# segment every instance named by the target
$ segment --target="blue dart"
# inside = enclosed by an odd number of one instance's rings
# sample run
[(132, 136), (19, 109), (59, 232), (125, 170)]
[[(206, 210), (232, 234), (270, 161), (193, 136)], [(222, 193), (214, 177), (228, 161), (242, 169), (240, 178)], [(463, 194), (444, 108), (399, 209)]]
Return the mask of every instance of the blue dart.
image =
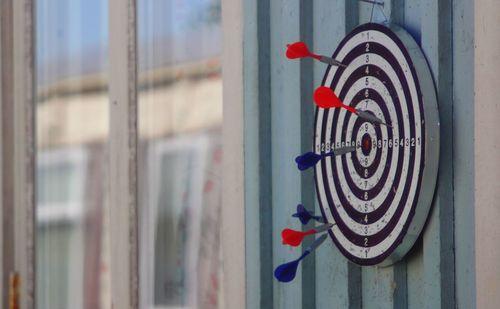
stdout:
[(344, 147), (333, 149), (330, 153), (317, 154), (313, 152), (307, 152), (295, 158), (296, 164), (297, 162), (298, 169), (302, 171), (307, 169), (313, 166), (319, 162), (323, 158), (330, 156), (342, 155), (343, 154), (357, 150), (355, 146), (347, 146), (349, 147)]
[(323, 158), (323, 156), (315, 153), (313, 152), (308, 152), (306, 153), (301, 155), (295, 158), (296, 164), (297, 162), (298, 169), (302, 171), (307, 169), (313, 166), (319, 161)]
[(274, 275), (277, 280), (281, 282), (290, 282), (295, 278), (297, 269), (299, 262), (312, 252), (324, 242), (328, 235), (324, 234), (315, 240), (311, 246), (305, 250), (303, 254), (299, 258), (295, 260), (281, 265), (276, 268), (274, 272)]
[(306, 224), (312, 219), (322, 223), (326, 223), (324, 219), (320, 216), (316, 216), (311, 212), (306, 209), (302, 204), (298, 204), (297, 207), (296, 213), (291, 216), (298, 218), (304, 226)]

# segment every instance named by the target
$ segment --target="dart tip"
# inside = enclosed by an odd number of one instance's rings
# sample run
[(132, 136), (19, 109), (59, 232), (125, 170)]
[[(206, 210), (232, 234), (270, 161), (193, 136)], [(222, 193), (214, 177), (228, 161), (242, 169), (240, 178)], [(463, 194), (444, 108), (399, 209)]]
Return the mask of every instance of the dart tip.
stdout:
[(333, 223), (329, 223), (325, 224), (324, 232), (325, 231), (327, 231), (331, 229), (334, 225)]

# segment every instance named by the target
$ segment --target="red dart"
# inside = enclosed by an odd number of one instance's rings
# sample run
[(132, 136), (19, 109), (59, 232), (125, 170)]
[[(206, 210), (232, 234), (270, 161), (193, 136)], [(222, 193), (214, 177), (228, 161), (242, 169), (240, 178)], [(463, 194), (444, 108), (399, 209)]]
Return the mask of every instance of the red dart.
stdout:
[(285, 244), (296, 247), (300, 245), (305, 236), (321, 232), (323, 232), (331, 228), (334, 224), (325, 224), (313, 229), (304, 232), (300, 231), (296, 231), (291, 229), (284, 229), (282, 232), (282, 243)]
[(322, 108), (344, 108), (350, 112), (355, 113), (358, 111), (353, 107), (345, 105), (335, 94), (329, 87), (321, 86), (316, 89), (313, 96), (316, 105)]
[(335, 94), (329, 87), (321, 86), (316, 89), (314, 93), (313, 98), (317, 106), (321, 108), (344, 108), (350, 112), (355, 114), (360, 117), (370, 122), (392, 127), (392, 126), (386, 123), (369, 112), (357, 109), (353, 107), (345, 105)]
[(311, 57), (322, 62), (330, 65), (346, 67), (344, 64), (330, 57), (315, 54), (310, 51), (307, 46), (304, 42), (299, 41), (291, 44), (288, 44), (286, 54), (287, 58), (292, 59), (302, 58), (307, 57)]
[(312, 229), (309, 230), (305, 232), (292, 230), (290, 229), (284, 229), (282, 232), (282, 243), (285, 244), (295, 247), (300, 245), (305, 236), (310, 235), (316, 233), (316, 230)]
[(287, 58), (292, 59), (294, 59), (306, 57), (312, 57), (318, 60), (322, 58), (318, 55), (314, 54), (310, 52), (307, 46), (304, 42), (299, 41), (292, 44), (288, 44), (286, 54)]

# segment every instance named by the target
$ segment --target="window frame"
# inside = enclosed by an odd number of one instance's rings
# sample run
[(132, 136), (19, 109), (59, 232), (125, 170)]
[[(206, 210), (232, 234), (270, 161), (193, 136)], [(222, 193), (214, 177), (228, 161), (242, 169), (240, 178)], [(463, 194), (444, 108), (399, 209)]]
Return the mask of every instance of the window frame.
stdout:
[[(222, 223), (222, 240), (224, 267), (224, 305), (228, 308), (246, 308), (247, 286), (246, 275), (248, 267), (246, 256), (246, 223), (247, 209), (245, 203), (245, 138), (245, 113), (244, 100), (245, 92), (243, 67), (244, 63), (244, 48), (243, 41), (246, 37), (244, 26), (254, 22), (242, 13), (244, 5), (252, 5), (254, 1), (232, 0), (230, 1), (222, 1), (223, 56), (223, 147), (224, 151), (223, 172)], [(255, 208), (252, 204), (248, 209)]]
[[(0, 5), (0, 36), (1, 56), (0, 67), (2, 86), (0, 90), (1, 116), (0, 120), (1, 146), (0, 184), (3, 194), (0, 204), (0, 219), (12, 218), (11, 224), (0, 229), (0, 246), (13, 250), (4, 250), (0, 258), (2, 279), (0, 283), (0, 307), (8, 307), (8, 285), (6, 280), (12, 272), (18, 273), (22, 283), (19, 292), (19, 304), (21, 308), (36, 308), (36, 302), (36, 182), (36, 122), (35, 69), (36, 57), (35, 0), (5, 0)], [(110, 229), (111, 276), (112, 305), (116, 308), (139, 308), (138, 198), (137, 145), (138, 128), (137, 97), (137, 0), (108, 0), (109, 19), (108, 32), (114, 34), (109, 36), (109, 105), (110, 113), (109, 152), (109, 182), (106, 190), (109, 197), (109, 216), (114, 219)], [(238, 237), (238, 246), (223, 240), (224, 254), (233, 266), (228, 269), (241, 269), (244, 243), (241, 238), (244, 227), (242, 208), (238, 207), (237, 221), (223, 206), (223, 217), (231, 218), (233, 228), (224, 231)], [(235, 153), (240, 156), (242, 139), (235, 138), (230, 144), (236, 148)], [(238, 276), (236, 287), (241, 287), (245, 276)], [(226, 297), (237, 299), (241, 294), (225, 293)], [(241, 34), (238, 26), (232, 33), (235, 38)], [(243, 161), (239, 161), (237, 172), (243, 172)], [(240, 71), (235, 71), (236, 82), (241, 81)], [(224, 32), (233, 27), (223, 26)], [(225, 2), (222, 7), (234, 6)], [(241, 118), (234, 118), (235, 122), (241, 122)], [(235, 6), (241, 6), (241, 2), (237, 1)], [(223, 204), (227, 204), (228, 199), (224, 198)], [(224, 136), (229, 133), (224, 128)], [(225, 181), (229, 173), (225, 172)], [(232, 278), (231, 273), (225, 278)], [(243, 16), (240, 11), (237, 16)]]
[(109, 33), (114, 34), (109, 36), (109, 83), (110, 115), (109, 150), (109, 204), (110, 218), (113, 218), (113, 224), (110, 228), (111, 254), (111, 289), (112, 307), (117, 308), (139, 308), (139, 286), (138, 223), (137, 142), (138, 138), (137, 101), (137, 9), (136, 0), (109, 0), (108, 4), (109, 16)]
[[(1, 178), (2, 194), (0, 217), (10, 223), (3, 226), (0, 232), (2, 249), (8, 248), (10, 250), (2, 250), (0, 290), (1, 307), (8, 308), (9, 302), (9, 289), (8, 280), (11, 273), (18, 273), (20, 281), (18, 303), (21, 308), (36, 308), (36, 295), (35, 218), (36, 211), (35, 190), (36, 144), (35, 61), (35, 0), (7, 0), (1, 2), (0, 19), (0, 46), (2, 46), (0, 67), (2, 84), (1, 101), (2, 118), (0, 124), (2, 136)], [(109, 172), (111, 176), (107, 188), (110, 198), (110, 216), (118, 219), (111, 229), (111, 257), (115, 262), (111, 266), (112, 300), (114, 308), (138, 308), (137, 198), (137, 154), (136, 43), (136, 0), (108, 0), (109, 16), (108, 31), (113, 34), (109, 39), (110, 62), (108, 69), (110, 84), (110, 130), (109, 153), (110, 161)]]
[[(22, 308), (34, 308), (35, 292), (35, 242), (34, 238), (35, 218), (35, 182), (34, 178), (35, 160), (34, 73), (33, 65), (34, 61), (34, 42), (33, 15), (34, 5), (33, 0), (6, 0), (1, 3), (0, 15), (1, 41), (2, 50), (1, 55), (1, 70), (2, 92), (1, 106), (2, 122), (2, 159), (1, 163), (2, 181), (2, 236), (1, 301), (0, 306), (7, 308), (10, 300)], [(15, 295), (14, 300), (10, 295), (10, 279), (13, 275), (17, 277), (19, 283), (13, 291)]]

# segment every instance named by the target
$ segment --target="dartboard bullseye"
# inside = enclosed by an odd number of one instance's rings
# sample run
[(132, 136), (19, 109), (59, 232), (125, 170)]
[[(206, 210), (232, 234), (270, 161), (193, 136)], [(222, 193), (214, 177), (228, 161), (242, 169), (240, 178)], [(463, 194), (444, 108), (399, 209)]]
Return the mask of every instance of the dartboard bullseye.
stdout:
[[(435, 90), (429, 68), (421, 50), (409, 34), (399, 27), (368, 23), (355, 28), (339, 45), (331, 58), (344, 65), (328, 66), (321, 86), (329, 87), (348, 108), (325, 108), (317, 107), (315, 119), (314, 153), (318, 154), (318, 163), (314, 166), (317, 194), (325, 222), (336, 224), (328, 231), (334, 243), (348, 259), (360, 265), (391, 264), (402, 258), (418, 238), (429, 212), (436, 181), (439, 152), (439, 121)], [(346, 147), (356, 147), (340, 156), (322, 155)]]

